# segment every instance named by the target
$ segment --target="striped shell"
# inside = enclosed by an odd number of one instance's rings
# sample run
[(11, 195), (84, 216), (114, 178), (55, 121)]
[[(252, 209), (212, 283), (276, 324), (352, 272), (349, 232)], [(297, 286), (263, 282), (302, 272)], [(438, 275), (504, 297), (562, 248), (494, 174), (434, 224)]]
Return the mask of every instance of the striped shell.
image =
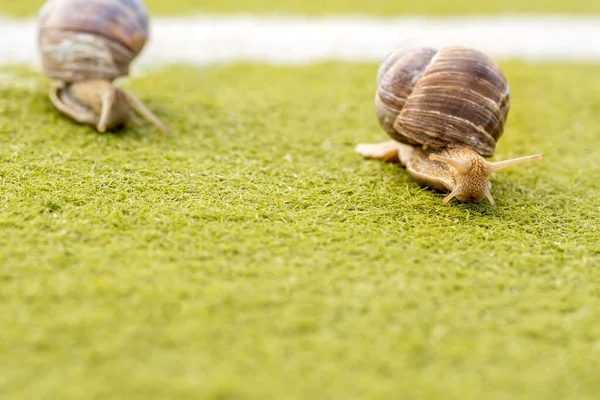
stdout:
[(72, 82), (96, 78), (111, 80), (128, 75), (130, 63), (142, 50), (148, 38), (149, 30), (149, 19), (147, 11), (141, 0), (49, 0), (41, 8), (38, 21), (39, 31), (38, 39), (44, 73), (50, 78), (66, 82)]
[(478, 51), (462, 47), (448, 47), (438, 51), (431, 48), (423, 47), (389, 54), (382, 63), (378, 71), (375, 103), (378, 120), (383, 129), (394, 139), (402, 143), (427, 145), (434, 148), (446, 148), (467, 147), (473, 149), (483, 156), (488, 157), (493, 155), (498, 140), (502, 134), (510, 105), (509, 86), (500, 68), (486, 55)]

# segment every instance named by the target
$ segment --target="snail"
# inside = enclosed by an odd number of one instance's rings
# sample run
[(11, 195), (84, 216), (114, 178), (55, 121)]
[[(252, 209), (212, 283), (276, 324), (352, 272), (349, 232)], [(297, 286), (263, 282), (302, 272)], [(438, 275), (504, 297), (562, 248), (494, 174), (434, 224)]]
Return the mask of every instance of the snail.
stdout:
[(498, 170), (533, 160), (543, 160), (542, 154), (523, 157), (497, 162), (487, 162), (484, 157), (493, 157), (496, 144), (503, 132), (510, 106), (509, 86), (499, 66), (487, 55), (479, 51), (459, 46), (452, 46), (437, 50), (428, 46), (390, 53), (382, 62), (377, 75), (377, 87), (375, 99), (376, 114), (381, 127), (393, 140), (380, 143), (360, 144), (356, 147), (356, 152), (366, 158), (371, 158), (402, 164), (418, 184), (443, 192), (450, 192), (441, 203), (446, 204), (453, 198), (465, 202), (486, 199), (495, 206), (491, 191), (490, 175)]
[(131, 122), (141, 124), (133, 111), (144, 117), (166, 134), (168, 130), (156, 116), (135, 96), (113, 84), (115, 79), (128, 75), (130, 64), (143, 49), (149, 34), (149, 19), (147, 10), (141, 0), (48, 0), (40, 10), (38, 21), (38, 41), (44, 75), (57, 82), (50, 88), (50, 98), (55, 107), (60, 111), (78, 122), (95, 126), (98, 131), (104, 132)]

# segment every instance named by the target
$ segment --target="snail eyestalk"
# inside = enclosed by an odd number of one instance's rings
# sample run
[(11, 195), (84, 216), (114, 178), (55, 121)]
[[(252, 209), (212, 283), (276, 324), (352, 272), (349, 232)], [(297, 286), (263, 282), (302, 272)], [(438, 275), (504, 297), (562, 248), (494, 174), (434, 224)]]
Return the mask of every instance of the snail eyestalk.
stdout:
[(464, 174), (469, 172), (469, 165), (465, 162), (461, 160), (446, 157), (436, 154), (430, 154), (429, 159), (432, 160), (442, 162), (451, 166), (460, 174)]
[(153, 112), (145, 106), (140, 100), (130, 93), (124, 91), (127, 101), (133, 110), (134, 110), (153, 124), (165, 135), (169, 135), (169, 131), (166, 127)]
[(114, 90), (112, 90), (107, 92), (102, 95), (102, 101), (100, 118), (97, 127), (98, 131), (104, 133), (107, 129), (107, 122), (108, 120), (115, 101), (115, 94)]
[(527, 156), (508, 160), (496, 162), (489, 162), (487, 167), (490, 174), (502, 169), (527, 162), (537, 160), (544, 160), (544, 154), (536, 154), (538, 155)]

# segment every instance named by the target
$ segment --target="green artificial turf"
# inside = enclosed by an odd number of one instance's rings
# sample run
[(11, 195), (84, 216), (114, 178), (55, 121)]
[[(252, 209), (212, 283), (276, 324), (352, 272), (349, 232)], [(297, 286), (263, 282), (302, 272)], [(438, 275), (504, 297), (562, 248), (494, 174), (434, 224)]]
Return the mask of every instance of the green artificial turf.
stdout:
[[(576, 14), (593, 13), (600, 13), (600, 2), (596, 0), (489, 0), (485, 1), (473, 0), (453, 0), (411, 1), (393, 2), (385, 0), (366, 1), (362, 0), (331, 0), (309, 1), (261, 0), (248, 1), (242, 0), (178, 0), (174, 1), (154, 0), (144, 0), (150, 10), (154, 15), (173, 14), (183, 15), (203, 12), (208, 13), (292, 13), (315, 15), (322, 15), (338, 13), (362, 14), (384, 16), (390, 16), (406, 14), (445, 15), (515, 13), (572, 13)], [(12, 1), (4, 0), (0, 6), (1, 13), (17, 16), (31, 16), (36, 14), (44, 0), (26, 0)]]
[(9, 399), (537, 399), (597, 399), (600, 388), (600, 261), (599, 229), (600, 66), (510, 64), (502, 64), (512, 87), (512, 111), (494, 160), (543, 152), (547, 159), (504, 171), (493, 178), (493, 194), (498, 204), (441, 204), (443, 195), (418, 187), (401, 167), (358, 158), (352, 150), (357, 142), (385, 140), (372, 111), (375, 65), (324, 64), (300, 67), (245, 65), (206, 68), (174, 67), (124, 82), (174, 130), (173, 137), (163, 137), (151, 127), (128, 129), (118, 134), (101, 134), (58, 115), (46, 97), (48, 83), (35, 72), (13, 68), (0, 70), (0, 398)]

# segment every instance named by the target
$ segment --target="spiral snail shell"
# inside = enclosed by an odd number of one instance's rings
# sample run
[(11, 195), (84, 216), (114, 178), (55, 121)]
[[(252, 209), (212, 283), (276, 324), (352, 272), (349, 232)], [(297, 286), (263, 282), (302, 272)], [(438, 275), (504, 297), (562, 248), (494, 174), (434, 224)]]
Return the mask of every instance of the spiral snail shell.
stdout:
[(133, 110), (147, 119), (165, 133), (169, 132), (155, 115), (130, 93), (113, 85), (114, 80), (129, 74), (130, 65), (143, 49), (149, 37), (149, 16), (142, 0), (48, 0), (40, 9), (38, 21), (38, 41), (44, 75), (57, 82), (50, 91), (50, 99), (59, 110), (78, 122), (93, 125), (101, 132), (121, 126), (131, 121), (137, 122)]
[(95, 78), (111, 80), (128, 75), (130, 64), (145, 46), (149, 33), (149, 25), (148, 14), (143, 2), (135, 0), (51, 0), (44, 4), (39, 13), (39, 42), (44, 73), (50, 78), (66, 82), (73, 82)]
[(403, 164), (418, 183), (440, 191), (451, 191), (444, 200), (445, 205), (453, 196), (462, 201), (477, 201), (487, 197), (493, 205), (489, 176), (500, 169), (535, 159), (543, 159), (543, 154), (495, 163), (487, 162), (483, 157), (493, 156), (497, 142), (503, 133), (510, 106), (509, 86), (503, 73), (490, 57), (479, 51), (459, 46), (453, 46), (438, 50), (428, 47), (422, 47), (391, 53), (382, 61), (377, 74), (377, 87), (375, 99), (375, 110), (380, 126), (394, 140), (377, 144), (364, 144), (357, 146), (357, 152), (367, 158), (375, 158)]

